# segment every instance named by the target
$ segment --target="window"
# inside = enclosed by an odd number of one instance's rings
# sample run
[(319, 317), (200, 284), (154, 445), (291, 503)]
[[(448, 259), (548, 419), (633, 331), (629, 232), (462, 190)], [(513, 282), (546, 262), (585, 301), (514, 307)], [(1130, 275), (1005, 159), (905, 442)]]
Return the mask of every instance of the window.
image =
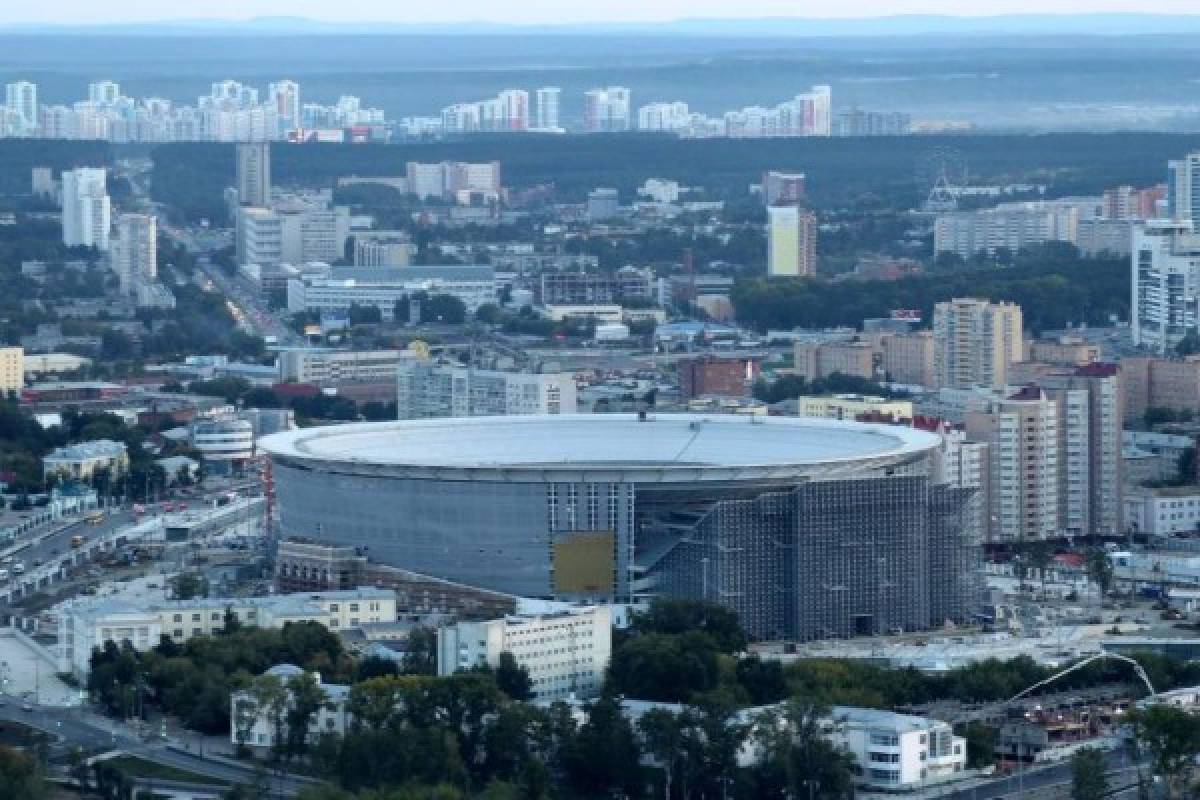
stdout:
[(350, 612), (358, 612), (359, 610), (359, 605), (356, 603), (352, 603), (349, 607)]
[(192, 620), (193, 622), (197, 622), (201, 621), (201, 617), (202, 618), (200, 613), (193, 613), (192, 616)]
[(182, 621), (182, 614), (174, 614), (173, 621), (178, 623)]

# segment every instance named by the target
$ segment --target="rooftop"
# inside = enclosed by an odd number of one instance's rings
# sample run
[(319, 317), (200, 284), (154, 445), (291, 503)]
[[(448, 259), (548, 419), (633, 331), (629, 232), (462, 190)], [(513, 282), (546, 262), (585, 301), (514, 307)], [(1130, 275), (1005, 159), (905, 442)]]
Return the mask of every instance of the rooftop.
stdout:
[(940, 437), (906, 427), (811, 418), (769, 417), (748, 418), (734, 415), (652, 414), (643, 422), (634, 414), (583, 414), (439, 419), (341, 425), (284, 432), (259, 440), (264, 450), (276, 457), (309, 463), (332, 462), (345, 466), (538, 472), (547, 469), (644, 469), (660, 480), (670, 479), (665, 473), (731, 469), (758, 469), (786, 472), (800, 468), (876, 461), (881, 464), (899, 463), (935, 448)]

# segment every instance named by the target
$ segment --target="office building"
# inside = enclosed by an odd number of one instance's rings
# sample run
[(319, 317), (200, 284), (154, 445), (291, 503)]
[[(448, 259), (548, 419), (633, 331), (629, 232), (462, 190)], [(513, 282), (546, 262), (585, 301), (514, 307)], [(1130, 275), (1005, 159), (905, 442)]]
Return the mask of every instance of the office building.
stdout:
[(816, 253), (817, 235), (817, 221), (814, 214), (797, 206), (773, 206), (768, 208), (767, 234), (768, 238), (768, 262), (767, 275), (772, 276), (811, 276), (816, 274), (817, 257)]
[(612, 619), (608, 606), (591, 606), (538, 615), (512, 615), (499, 619), (477, 622), (463, 622), (440, 628), (437, 633), (437, 674), (443, 676), (484, 666), (497, 668), (501, 653), (510, 652), (518, 666), (528, 671), (534, 701), (551, 701), (592, 697), (600, 692), (611, 653)]
[(536, 108), (535, 129), (544, 132), (560, 132), (560, 109), (561, 87), (544, 87), (536, 90)]
[(761, 187), (762, 196), (767, 207), (780, 206), (798, 205), (804, 202), (806, 198), (806, 177), (804, 173), (788, 173), (777, 171), (766, 171), (763, 176)]
[(631, 126), (631, 91), (624, 87), (608, 87), (589, 90), (585, 93), (584, 123), (583, 130), (587, 133), (620, 132), (628, 131)]
[(19, 346), (0, 347), (0, 395), (6, 396), (11, 392), (20, 392), (24, 387), (25, 361), (24, 349)]
[(735, 397), (747, 396), (753, 383), (760, 373), (760, 364), (756, 359), (712, 356), (700, 356), (681, 360), (676, 363), (681, 397), (686, 400), (712, 395)]
[(108, 251), (110, 246), (111, 206), (106, 187), (107, 171), (102, 168), (79, 168), (62, 172), (62, 218), (63, 242), (68, 246), (93, 247), (101, 251)]
[(107, 471), (113, 481), (127, 471), (129, 466), (129, 459), (125, 443), (106, 439), (100, 439), (57, 448), (43, 458), (43, 473), (45, 477), (56, 476), (63, 481), (90, 481), (98, 471)]
[(1188, 332), (1195, 330), (1200, 322), (1198, 307), (1200, 295), (1200, 234), (1196, 233), (1190, 219), (1177, 220), (1154, 220), (1135, 226), (1133, 234), (1131, 269), (1132, 282), (1131, 309), (1131, 332), (1134, 345), (1163, 355), (1174, 349)]
[(379, 232), (354, 233), (354, 265), (364, 267), (403, 267), (409, 265), (415, 248), (410, 236), (402, 231)]
[(499, 198), (502, 191), (500, 162), (447, 162), (434, 163), (408, 162), (406, 166), (406, 181), (408, 192), (415, 195), (420, 199), (452, 197), (462, 193), (483, 195), (488, 200)]
[(855, 784), (867, 789), (886, 791), (918, 790), (963, 777), (967, 762), (967, 743), (965, 738), (955, 735), (951, 725), (940, 720), (866, 708), (834, 706), (824, 727), (835, 748), (852, 756), (857, 766)]
[(402, 354), (397, 350), (357, 351), (332, 350), (317, 348), (289, 348), (278, 352), (279, 382), (312, 384), (324, 387), (352, 383), (394, 383), (397, 378), (397, 369)]
[(239, 261), (241, 265), (254, 264), (261, 268), (277, 267), (281, 264), (332, 263), (345, 257), (350, 225), (349, 207), (331, 206), (322, 195), (318, 198), (294, 197), (282, 198), (268, 208), (245, 206), (239, 207), (237, 229)]
[(987, 541), (992, 543), (1023, 542), (1057, 538), (1060, 534), (1059, 482), (1060, 458), (1059, 412), (1058, 403), (1037, 387), (1026, 387), (1012, 393), (1004, 392), (987, 399), (979, 410), (969, 410), (965, 416), (965, 431), (971, 440), (987, 443), (989, 456), (989, 507), (987, 515)]
[(1009, 365), (1023, 360), (1023, 329), (1021, 308), (1011, 303), (995, 303), (973, 298), (957, 298), (935, 304), (933, 326), (934, 350), (934, 379), (937, 387), (964, 389), (981, 386), (999, 389), (1007, 385)]
[(1192, 486), (1159, 487), (1153, 488), (1139, 486), (1126, 490), (1123, 500), (1124, 518), (1130, 529), (1138, 534), (1149, 536), (1171, 536), (1182, 533), (1192, 534), (1200, 530), (1200, 487)]
[(157, 280), (157, 229), (155, 216), (140, 214), (121, 214), (117, 220), (117, 237), (112, 247), (112, 258), (113, 269), (120, 281), (121, 290), (126, 294), (135, 293), (142, 287), (154, 284)]
[(453, 296), (462, 301), (467, 311), (471, 314), (482, 305), (497, 302), (495, 273), (490, 266), (469, 265), (425, 266), (416, 265), (397, 268), (363, 267), (333, 268), (327, 276), (302, 274), (287, 281), (288, 309), (293, 313), (307, 310), (323, 314), (346, 315), (352, 305), (376, 307), (387, 322), (395, 319), (397, 300), (409, 301), (419, 294), (431, 296), (441, 294)]
[(229, 474), (241, 469), (255, 457), (255, 438), (252, 422), (239, 416), (232, 407), (222, 407), (197, 416), (192, 423), (190, 433), (190, 445), (200, 453), (209, 472), (215, 474)]
[(628, 266), (611, 273), (587, 272), (543, 272), (537, 285), (538, 290), (537, 297), (539, 304), (547, 306), (570, 305), (598, 305), (619, 304), (624, 301), (644, 301), (653, 299), (655, 277), (652, 270)]
[(137, 651), (144, 652), (158, 646), (164, 635), (178, 646), (193, 637), (218, 635), (225, 627), (225, 616), (227, 612), (244, 627), (281, 628), (289, 622), (316, 622), (334, 632), (358, 630), (369, 624), (390, 623), (396, 620), (395, 592), (366, 586), (349, 590), (254, 597), (217, 597), (143, 602), (139, 604), (112, 598), (81, 598), (67, 602), (60, 615), (58, 653), (60, 670), (84, 680), (90, 671), (90, 658), (94, 650), (109, 642), (128, 642)]
[(5, 107), (10, 118), (16, 121), (14, 133), (18, 135), (31, 135), (36, 132), (39, 122), (38, 85), (25, 81), (6, 84), (6, 98)]
[[(232, 692), (230, 698), (230, 743), (236, 747), (247, 747), (258, 753), (271, 752), (279, 744), (287, 740), (290, 735), (289, 715), (287, 710), (295, 706), (289, 682), (306, 674), (304, 670), (292, 664), (280, 664), (265, 671), (264, 677), (278, 681), (285, 691), (284, 712), (260, 705), (258, 694), (250, 689), (239, 689)], [(349, 728), (352, 717), (349, 704), (351, 686), (325, 683), (320, 673), (312, 674), (322, 701), (310, 720), (304, 740), (313, 745), (319, 737), (331, 735), (337, 736), (344, 735)]]
[(264, 142), (238, 144), (236, 150), (236, 173), (239, 204), (244, 206), (263, 207), (269, 206), (271, 202), (271, 178), (270, 145)]
[(650, 413), (513, 416), (502, 425), (489, 418), (425, 419), (312, 428), (264, 438), (260, 444), (271, 456), (282, 534), (369, 548), (373, 560), (429, 576), (516, 595), (588, 602), (641, 602), (657, 596), (707, 600), (733, 609), (748, 632), (758, 638), (812, 639), (926, 629), (973, 616), (973, 570), (961, 566), (977, 552), (977, 534), (965, 512), (973, 492), (933, 483), (930, 469), (941, 437), (911, 428), (811, 418)]
[(589, 222), (601, 222), (613, 219), (619, 215), (620, 209), (618, 191), (612, 188), (596, 188), (588, 192), (586, 206), (586, 216)]
[(397, 370), (397, 416), (401, 420), (447, 417), (492, 416), (539, 414), (543, 415), (574, 414), (577, 406), (576, 383), (572, 373), (539, 373), (478, 369), (455, 362), (413, 359), (405, 359), (399, 362)]

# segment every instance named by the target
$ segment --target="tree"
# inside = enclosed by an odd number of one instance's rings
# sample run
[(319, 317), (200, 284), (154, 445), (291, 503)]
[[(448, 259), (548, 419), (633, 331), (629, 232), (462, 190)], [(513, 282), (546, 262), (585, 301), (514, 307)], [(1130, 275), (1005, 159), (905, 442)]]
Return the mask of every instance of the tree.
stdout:
[(582, 725), (567, 757), (569, 780), (576, 793), (587, 796), (614, 795), (636, 796), (641, 792), (640, 767), (640, 753), (634, 732), (616, 697), (607, 693), (587, 707), (587, 721)]
[(198, 597), (207, 597), (209, 591), (208, 580), (198, 572), (183, 572), (173, 577), (170, 583), (176, 599), (186, 600)]
[(1106, 552), (1100, 548), (1093, 548), (1088, 550), (1085, 560), (1085, 570), (1090, 581), (1098, 586), (1101, 599), (1107, 594), (1113, 582), (1114, 572), (1112, 564)]
[(529, 701), (532, 697), (532, 683), (527, 669), (519, 665), (511, 652), (505, 651), (500, 653), (495, 675), (498, 688), (512, 699), (520, 702)]
[(286, 688), (289, 698), (285, 717), (287, 729), (285, 744), (285, 755), (290, 758), (303, 755), (307, 750), (311, 725), (321, 710), (330, 707), (329, 697), (318, 683), (314, 674), (309, 671), (293, 676), (287, 681)]
[(609, 668), (609, 681), (614, 690), (638, 699), (666, 702), (690, 702), (694, 695), (715, 689), (720, 678), (719, 651), (707, 634), (697, 632), (676, 635), (658, 634), (642, 634), (626, 639), (613, 650)]
[(1075, 752), (1071, 760), (1072, 786), (1071, 800), (1101, 800), (1108, 795), (1109, 786), (1106, 774), (1106, 766), (1103, 755), (1099, 750), (1091, 747), (1085, 747)]
[(267, 718), (273, 735), (272, 750), (279, 757), (286, 751), (287, 744), (285, 724), (288, 702), (287, 688), (277, 675), (264, 674), (253, 679), (249, 685), (248, 692), (253, 701), (256, 714), (264, 714)]
[(405, 674), (432, 675), (437, 674), (437, 640), (436, 631), (430, 628), (419, 626), (411, 630), (407, 639), (405, 655), (402, 664), (402, 669)]
[(1167, 797), (1173, 796), (1175, 786), (1190, 770), (1194, 758), (1200, 751), (1200, 717), (1173, 706), (1157, 704), (1138, 711), (1131, 716), (1135, 740), (1150, 753), (1156, 772), (1163, 778)]
[(42, 800), (50, 797), (49, 789), (36, 762), (27, 756), (5, 746), (0, 746), (0, 797), (9, 798), (21, 798), (21, 800)]
[(641, 716), (638, 725), (645, 751), (662, 767), (664, 778), (664, 799), (669, 800), (672, 796), (672, 784), (681, 762), (685, 757), (683, 727), (681, 723), (681, 716), (663, 708), (653, 708)]
[(967, 759), (967, 768), (972, 769), (981, 769), (992, 765), (995, 760), (994, 750), (997, 732), (995, 728), (984, 722), (976, 720), (965, 724), (957, 732), (966, 739)]
[(444, 324), (460, 325), (466, 321), (466, 307), (462, 300), (456, 296), (444, 294), (434, 294), (421, 302), (421, 317), (423, 321), (436, 322)]
[(766, 712), (755, 722), (752, 734), (764, 754), (761, 762), (752, 772), (752, 781), (755, 785), (755, 796), (776, 796), (834, 798), (848, 797), (853, 788), (853, 758), (835, 747), (824, 734), (823, 726), (830, 714), (828, 707), (794, 698), (781, 708)]
[(739, 623), (736, 612), (716, 604), (693, 600), (656, 598), (646, 612), (636, 614), (632, 620), (635, 631), (646, 633), (675, 634), (698, 631), (708, 634), (721, 652), (731, 653), (743, 650), (747, 641), (746, 636)]

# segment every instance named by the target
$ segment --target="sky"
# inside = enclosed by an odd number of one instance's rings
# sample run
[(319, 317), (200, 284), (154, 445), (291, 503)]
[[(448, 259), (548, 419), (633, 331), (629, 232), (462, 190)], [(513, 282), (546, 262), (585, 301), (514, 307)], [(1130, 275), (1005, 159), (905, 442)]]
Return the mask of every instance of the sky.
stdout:
[(785, 16), (830, 18), (865, 17), (898, 14), (943, 14), (973, 16), (1015, 13), (1048, 13), (1061, 14), (1114, 12), (1200, 14), (1198, 0), (852, 0), (836, 4), (825, 0), (597, 0), (456, 0), (438, 3), (427, 0), (175, 0), (166, 4), (161, 0), (44, 0), (28, 3), (12, 0), (0, 0), (0, 24), (42, 23), (76, 25), (80, 24), (146, 22), (214, 18), (236, 20), (267, 16), (303, 17), (332, 22), (391, 22), (398, 23), (493, 22), (524, 24), (549, 24), (595, 22), (644, 22), (703, 17), (712, 18)]

